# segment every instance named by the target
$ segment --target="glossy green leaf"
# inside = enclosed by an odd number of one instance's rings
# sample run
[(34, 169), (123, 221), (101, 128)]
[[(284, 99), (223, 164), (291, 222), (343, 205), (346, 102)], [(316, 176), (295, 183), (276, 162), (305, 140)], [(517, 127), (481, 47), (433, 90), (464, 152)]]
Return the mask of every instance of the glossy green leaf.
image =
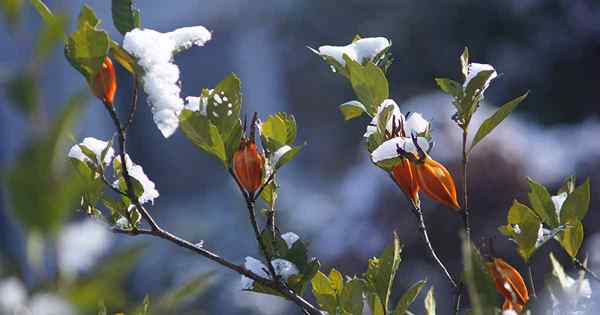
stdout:
[(279, 169), (280, 168), (287, 163), (297, 156), (297, 155), (302, 149), (306, 144), (305, 142), (304, 144), (297, 146), (293, 147), (282, 155), (277, 161), (275, 165), (275, 169)]
[(359, 100), (366, 108), (368, 113), (372, 116), (376, 114), (378, 106), (389, 96), (389, 91), (388, 82), (382, 70), (371, 62), (367, 62), (364, 66), (356, 62), (344, 55), (344, 59), (346, 62), (346, 67), (348, 70), (352, 87)]
[(195, 145), (202, 150), (217, 157), (227, 168), (228, 164), (228, 161), (225, 149), (225, 145), (222, 139), (218, 129), (207, 117), (198, 112), (193, 112), (189, 110), (183, 110), (179, 117), (181, 129), (186, 137)]
[(568, 194), (572, 193), (575, 190), (576, 180), (575, 176), (570, 176), (565, 179), (563, 184), (560, 189), (559, 188), (558, 194), (565, 192)]
[(68, 37), (65, 49), (65, 55), (71, 65), (83, 75), (88, 82), (93, 82), (93, 78), (99, 71), (104, 59), (108, 53), (110, 45), (110, 38), (106, 32), (97, 30), (85, 21), (82, 26)]
[(319, 305), (322, 309), (326, 311), (330, 314), (336, 314), (337, 304), (336, 292), (329, 279), (326, 275), (319, 271), (311, 280), (312, 291)]
[(426, 283), (424, 279), (414, 284), (407, 290), (404, 292), (396, 306), (392, 315), (405, 315), (407, 310), (410, 306), (416, 299), (422, 289)]
[(272, 181), (267, 185), (266, 185), (262, 192), (260, 196), (270, 209), (271, 208), (272, 208), (277, 198), (277, 186), (275, 182), (276, 181)]
[(460, 57), (461, 70), (465, 78), (468, 76), (469, 56), (469, 52), (468, 47), (465, 47)]
[(140, 73), (141, 70), (138, 70), (138, 66), (133, 56), (132, 56), (126, 51), (117, 43), (111, 40), (110, 51), (111, 57), (119, 64), (130, 73), (135, 74)]
[(463, 238), (463, 247), (464, 279), (467, 289), (472, 307), (472, 313), (475, 315), (481, 315), (494, 314), (494, 309), (498, 304), (498, 298), (495, 286), (492, 278), (488, 271), (484, 261), (479, 252), (472, 244)]
[(425, 314), (428, 315), (436, 315), (436, 303), (434, 295), (434, 289), (432, 286), (428, 291), (428, 292), (424, 301), (425, 309)]
[(583, 241), (584, 235), (584, 229), (582, 223), (577, 218), (573, 218), (564, 224), (568, 227), (558, 234), (559, 241), (561, 245), (568, 255), (572, 257), (576, 257), (581, 246)]
[(77, 19), (77, 29), (79, 29), (83, 28), (86, 23), (92, 28), (96, 28), (101, 22), (97, 17), (95, 13), (92, 8), (87, 5), (83, 5), (85, 6), (82, 6), (81, 10)]
[(396, 273), (398, 269), (401, 259), (400, 255), (401, 251), (401, 247), (400, 242), (396, 233), (394, 233), (393, 245), (392, 244), (385, 248), (381, 256), (369, 259), (368, 264), (368, 269), (364, 276), (367, 283), (366, 289), (377, 295), (382, 303), (386, 313), (389, 313), (389, 300)]
[(360, 279), (354, 278), (347, 282), (344, 286), (341, 293), (340, 300), (340, 304), (343, 314), (356, 315), (362, 315), (364, 306), (363, 299), (363, 284)]
[(369, 304), (371, 311), (372, 315), (385, 315), (385, 312), (384, 307), (380, 299), (377, 294), (373, 293), (365, 292), (367, 296), (367, 300)]
[(234, 74), (230, 74), (220, 82), (217, 85), (208, 95), (207, 114), (208, 119), (217, 127), (223, 139), (227, 139), (234, 128), (238, 125), (240, 125), (240, 113), (242, 101), (241, 90), (241, 83), (238, 77)]
[(562, 206), (560, 213), (560, 221), (564, 223), (574, 219), (576, 219), (579, 221), (583, 220), (588, 211), (590, 203), (590, 183), (589, 179), (585, 179), (587, 180), (581, 185), (574, 189), (572, 193), (570, 193)]
[(344, 287), (344, 279), (342, 274), (334, 268), (330, 270), (330, 272), (328, 277), (330, 281), (331, 286), (333, 287), (336, 292), (336, 295), (342, 294), (341, 293)]
[(340, 111), (343, 115), (345, 120), (350, 120), (354, 118), (360, 117), (363, 113), (367, 112), (366, 108), (363, 104), (358, 101), (351, 101), (344, 103), (339, 106)]
[(280, 112), (269, 116), (261, 124), (261, 138), (264, 147), (271, 152), (274, 152), (281, 147), (285, 145), (293, 145), (296, 140), (297, 128), (295, 118), (293, 115), (284, 112)]
[[(535, 212), (525, 205), (515, 200), (508, 212), (508, 225), (505, 229), (510, 231), (510, 236), (518, 243), (518, 252), (525, 261), (527, 262), (536, 249), (536, 244), (541, 221), (536, 215)], [(510, 227), (517, 224), (521, 233), (517, 233)]]
[(112, 13), (113, 23), (119, 32), (123, 35), (135, 28), (141, 28), (141, 18), (140, 11), (134, 7), (134, 0), (112, 0)]
[(555, 209), (554, 203), (552, 202), (550, 194), (545, 187), (531, 178), (528, 178), (528, 183), (531, 191), (528, 194), (530, 202), (535, 213), (541, 218), (544, 223), (553, 228), (558, 227), (559, 221), (557, 213)]
[(469, 150), (470, 151), (482, 140), (489, 134), (511, 113), (527, 96), (529, 92), (528, 92), (510, 101), (503, 105), (491, 116), (484, 121), (479, 128), (473, 140)]
[(436, 78), (435, 81), (439, 88), (445, 93), (455, 98), (459, 98), (462, 97), (463, 92), (463, 88), (461, 84), (453, 80), (445, 78)]

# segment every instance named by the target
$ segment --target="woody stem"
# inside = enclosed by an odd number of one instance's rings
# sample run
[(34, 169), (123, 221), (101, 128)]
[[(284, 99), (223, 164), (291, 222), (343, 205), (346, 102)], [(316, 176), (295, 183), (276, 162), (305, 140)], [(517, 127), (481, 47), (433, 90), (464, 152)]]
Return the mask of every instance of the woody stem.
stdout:
[[(468, 176), (467, 172), (468, 168), (468, 153), (467, 149), (468, 131), (468, 124), (463, 127), (462, 140), (462, 185), (463, 207), (461, 212), (462, 216), (465, 235), (466, 240), (469, 244), (471, 241), (471, 235), (470, 212), (468, 204)], [(459, 313), (461, 306), (463, 283), (461, 282), (458, 286), (455, 301), (455, 314)]]
[(412, 210), (417, 220), (418, 224), (418, 228), (422, 235), (423, 239), (427, 246), (429, 252), (431, 256), (440, 268), (450, 284), (455, 288), (457, 288), (457, 283), (453, 278), (444, 264), (438, 256), (430, 241), (427, 228), (426, 226), (421, 208), (413, 204)]

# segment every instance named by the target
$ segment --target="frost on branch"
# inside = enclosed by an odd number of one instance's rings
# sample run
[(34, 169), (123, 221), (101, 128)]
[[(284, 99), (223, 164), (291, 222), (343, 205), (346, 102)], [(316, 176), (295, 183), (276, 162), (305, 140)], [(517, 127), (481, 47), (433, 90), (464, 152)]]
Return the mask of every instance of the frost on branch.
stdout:
[[(211, 39), (211, 33), (203, 26), (181, 28), (169, 33), (163, 33), (150, 29), (134, 29), (126, 34), (123, 43), (123, 48), (138, 59), (138, 64), (142, 67), (144, 72), (142, 76), (143, 88), (148, 97), (152, 109), (154, 121), (165, 138), (169, 137), (175, 132), (179, 124), (179, 115), (185, 106), (185, 102), (180, 95), (181, 89), (179, 85), (180, 71), (177, 65), (173, 63), (173, 57), (175, 53), (189, 48), (194, 45), (202, 46)], [(196, 102), (199, 100), (187, 98), (188, 102)]]
[[(141, 187), (142, 191), (138, 193), (137, 188), (135, 193), (139, 196), (138, 198), (139, 202), (143, 204), (149, 202), (153, 203), (154, 199), (159, 198), (159, 192), (156, 190), (154, 182), (152, 182), (144, 172), (142, 166), (135, 164), (129, 157), (129, 155), (125, 155), (126, 162), (129, 175), (139, 183)], [(117, 180), (112, 183), (115, 188), (119, 188), (124, 185), (121, 180)], [(121, 160), (119, 155), (115, 159), (116, 164), (122, 165)]]
[(318, 52), (321, 56), (327, 56), (333, 59), (343, 66), (345, 65), (345, 60), (343, 59), (343, 55), (347, 55), (351, 59), (361, 64), (366, 60), (371, 60), (373, 59), (390, 46), (390, 42), (387, 38), (381, 37), (375, 37), (373, 38), (365, 38), (357, 40), (350, 44), (345, 46), (333, 46), (327, 45), (319, 47)]
[[(287, 260), (278, 258), (279, 259), (273, 259), (271, 263), (275, 271), (275, 274), (285, 281), (287, 281), (290, 277), (294, 275), (299, 274), (299, 271), (295, 264)], [(271, 279), (271, 276), (269, 275), (267, 267), (260, 261), (252, 257), (247, 256), (245, 259), (244, 267), (248, 270), (257, 275), (263, 278)], [(242, 276), (241, 281), (241, 285), (243, 290), (249, 290), (253, 289), (254, 284), (254, 280), (251, 279), (245, 276)]]
[[(88, 162), (97, 165), (101, 164), (105, 166), (109, 164), (112, 160), (114, 155), (114, 150), (109, 146), (109, 142), (96, 139), (92, 137), (85, 137), (82, 143), (74, 145), (71, 147), (68, 153), (68, 157), (78, 160), (85, 163)], [(104, 158), (102, 160), (102, 152), (109, 147), (105, 154)], [(94, 160), (92, 158), (95, 156)]]

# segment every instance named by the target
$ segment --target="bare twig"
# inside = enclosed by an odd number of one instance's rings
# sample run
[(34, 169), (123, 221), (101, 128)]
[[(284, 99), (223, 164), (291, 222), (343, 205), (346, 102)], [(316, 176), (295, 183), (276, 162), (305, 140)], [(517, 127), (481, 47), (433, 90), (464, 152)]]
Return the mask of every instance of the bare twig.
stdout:
[(579, 269), (585, 272), (589, 275), (595, 280), (599, 282), (600, 282), (600, 277), (593, 271), (587, 267), (585, 263), (583, 263), (578, 259), (575, 257), (573, 260), (574, 265)]
[[(232, 168), (229, 168), (228, 170), (230, 174), (234, 179), (237, 184), (240, 191), (244, 197), (249, 214), (249, 218), (258, 244), (262, 254), (267, 261), (268, 270), (272, 277), (278, 282), (278, 277), (272, 264), (272, 256), (267, 249), (266, 244), (264, 244), (256, 218), (255, 204), (256, 198), (260, 194), (251, 194), (246, 191), (238, 180), (236, 175)], [(263, 188), (266, 184), (262, 186)]]
[(456, 282), (453, 278), (444, 264), (438, 256), (430, 241), (426, 225), (424, 219), (422, 211), (419, 207), (413, 207), (412, 209), (415, 216), (418, 222), (418, 229), (420, 230), (423, 239), (427, 246), (428, 251), (433, 259), (438, 265), (447, 279), (455, 290), (458, 286)]
[(136, 74), (132, 75), (132, 79), (134, 82), (131, 104), (130, 109), (128, 116), (127, 122), (123, 128), (126, 132), (132, 123), (136, 112), (137, 112), (138, 95), (139, 85), (137, 79), (138, 81)]

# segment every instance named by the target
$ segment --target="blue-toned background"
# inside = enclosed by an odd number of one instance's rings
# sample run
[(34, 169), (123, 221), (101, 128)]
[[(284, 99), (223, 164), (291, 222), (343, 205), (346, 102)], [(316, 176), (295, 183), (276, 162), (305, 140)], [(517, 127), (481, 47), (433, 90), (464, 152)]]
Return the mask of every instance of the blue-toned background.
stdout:
[[(573, 174), (591, 179), (593, 201), (586, 223), (585, 253), (591, 254), (590, 267), (600, 269), (600, 234), (597, 226), (600, 185), (600, 4), (585, 0), (437, 1), (249, 1), (225, 0), (217, 1), (138, 1), (143, 25), (163, 32), (190, 25), (203, 25), (213, 32), (213, 39), (206, 45), (177, 55), (176, 60), (182, 70), (182, 95), (195, 95), (233, 71), (241, 78), (245, 113), (256, 111), (262, 116), (279, 111), (291, 112), (297, 117), (299, 139), (309, 144), (300, 155), (280, 172), (279, 224), (283, 232), (294, 231), (310, 244), (311, 254), (320, 258), (325, 271), (334, 266), (347, 275), (363, 273), (368, 258), (378, 254), (390, 240), (395, 229), (404, 245), (396, 292), (425, 277), (435, 286), (440, 310), (451, 304), (450, 289), (425, 251), (406, 200), (384, 172), (371, 165), (362, 138), (367, 119), (344, 122), (336, 106), (354, 97), (349, 85), (305, 46), (344, 45), (356, 34), (388, 37), (393, 43), (391, 50), (395, 60), (388, 74), (391, 95), (404, 111), (419, 111), (433, 121), (434, 157), (444, 162), (458, 180), (459, 174), (460, 130), (449, 122), (453, 112), (449, 98), (437, 92), (433, 77), (460, 78), (458, 57), (464, 46), (469, 46), (473, 61), (493, 64), (501, 75), (486, 92), (486, 104), (477, 115), (478, 122), (503, 102), (530, 90), (529, 98), (472, 155), (470, 190), (474, 239), (495, 237), (496, 250), (517, 266), (524, 267), (511, 244), (495, 229), (506, 222), (506, 213), (514, 198), (526, 201), (528, 175), (557, 190), (564, 177)], [(198, 150), (179, 132), (165, 140), (152, 121), (150, 110), (143, 97), (129, 139), (129, 154), (141, 165), (162, 194), (151, 210), (164, 227), (188, 238), (199, 241), (239, 264), (247, 255), (259, 255), (243, 202), (235, 186), (217, 160)], [(163, 241), (98, 233), (99, 242), (110, 242), (111, 249), (137, 242), (146, 242), (145, 254), (127, 280), (126, 291), (141, 301), (145, 293), (158, 293), (194, 275), (211, 270), (217, 270), (211, 289), (190, 302), (207, 314), (298, 314), (294, 306), (282, 300), (240, 291), (239, 276)], [(0, 80), (21, 69), (29, 59), (33, 37), (42, 21), (27, 3), (16, 28), (0, 25)], [(58, 49), (40, 72), (43, 91), (44, 119), (52, 118), (68, 96), (86, 84)], [(460, 271), (460, 216), (425, 199), (424, 209), (432, 240), (454, 275)], [(22, 265), (28, 286), (33, 288), (41, 277), (26, 266), (25, 233), (12, 214), (8, 195), (3, 193), (0, 208), (0, 254)], [(5, 94), (0, 95), (0, 160), (2, 168), (9, 168), (33, 126), (10, 106)], [(92, 97), (74, 134), (77, 141), (88, 135), (106, 140), (112, 135), (111, 122), (100, 103)], [(109, 1), (88, 1), (114, 39), (121, 42), (122, 36), (112, 27)], [(83, 1), (46, 1), (53, 10), (75, 18)], [(533, 259), (536, 281), (541, 285), (545, 273), (550, 272), (547, 253), (538, 253)], [(116, 105), (126, 113), (129, 82), (121, 70)], [(95, 236), (83, 232), (74, 236), (87, 239)], [(63, 250), (79, 252), (78, 247)]]

